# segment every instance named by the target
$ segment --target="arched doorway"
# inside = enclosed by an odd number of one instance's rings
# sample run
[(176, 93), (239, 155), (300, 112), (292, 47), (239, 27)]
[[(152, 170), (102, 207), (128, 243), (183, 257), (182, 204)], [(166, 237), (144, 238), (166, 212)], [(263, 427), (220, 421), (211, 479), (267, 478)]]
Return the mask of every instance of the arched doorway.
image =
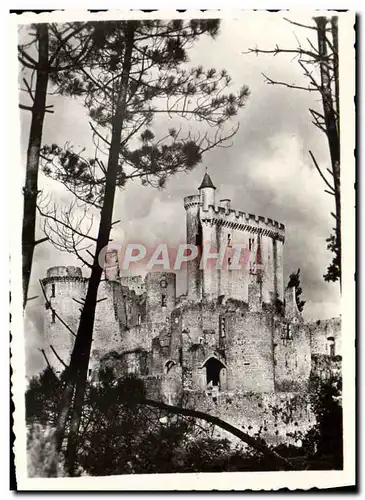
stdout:
[(222, 375), (225, 375), (226, 369), (225, 365), (215, 357), (210, 357), (204, 364), (203, 366), (206, 370), (206, 383), (207, 387), (214, 387), (221, 391), (222, 388)]
[(176, 365), (176, 362), (172, 360), (169, 360), (165, 363), (164, 368), (164, 373), (167, 374), (168, 374), (171, 369)]

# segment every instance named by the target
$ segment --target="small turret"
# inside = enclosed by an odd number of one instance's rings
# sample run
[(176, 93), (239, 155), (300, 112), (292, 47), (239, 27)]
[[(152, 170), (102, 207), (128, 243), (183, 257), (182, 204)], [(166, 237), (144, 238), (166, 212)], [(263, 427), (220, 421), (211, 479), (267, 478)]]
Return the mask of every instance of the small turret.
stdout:
[(216, 188), (213, 183), (207, 171), (206, 170), (204, 177), (200, 186), (199, 187), (201, 204), (204, 211), (207, 211), (209, 206), (211, 205), (215, 206), (215, 192)]

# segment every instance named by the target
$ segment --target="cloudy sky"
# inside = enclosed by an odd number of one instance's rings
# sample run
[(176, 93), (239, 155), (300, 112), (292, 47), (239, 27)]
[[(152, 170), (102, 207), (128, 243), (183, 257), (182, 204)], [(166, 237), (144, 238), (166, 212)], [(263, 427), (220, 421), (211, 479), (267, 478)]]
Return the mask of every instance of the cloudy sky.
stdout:
[[(208, 152), (199, 166), (190, 174), (179, 174), (169, 180), (164, 191), (142, 186), (137, 182), (128, 184), (127, 188), (117, 194), (113, 217), (122, 221), (112, 235), (116, 241), (140, 241), (141, 233), (147, 244), (157, 240), (173, 245), (183, 241), (185, 236), (185, 213), (182, 197), (195, 193), (207, 167), (218, 190), (218, 197), (231, 199), (233, 208), (276, 219), (286, 225), (286, 238), (284, 254), (284, 277), (286, 282), (290, 272), (300, 267), (306, 319), (330, 318), (340, 313), (339, 284), (325, 283), (322, 277), (331, 258), (324, 241), (331, 231), (332, 219), (328, 212), (333, 210), (333, 198), (324, 192), (324, 185), (312, 165), (308, 151), (312, 150), (323, 169), (329, 166), (329, 157), (325, 138), (312, 124), (308, 108), (320, 109), (319, 95), (266, 84), (262, 72), (277, 80), (301, 84), (305, 83), (297, 62), (286, 56), (256, 55), (243, 54), (250, 48), (295, 47), (299, 37), (305, 43), (308, 32), (287, 23), (279, 14), (251, 13), (239, 19), (223, 19), (217, 40), (202, 38), (189, 53), (191, 66), (202, 65), (207, 68), (226, 69), (232, 78), (232, 91), (245, 84), (250, 88), (251, 94), (246, 106), (236, 117), (240, 127), (231, 147)], [(89, 146), (91, 139), (88, 120), (81, 102), (50, 96), (49, 103), (54, 103), (54, 115), (47, 114), (44, 129), (44, 144), (55, 142), (61, 145), (70, 140), (77, 146)], [(26, 331), (29, 372), (35, 374), (42, 362), (38, 348), (42, 342), (43, 299), (30, 302), (28, 307)], [(37, 280), (45, 276), (47, 268), (53, 265), (78, 265), (73, 255), (57, 251), (49, 242), (36, 247), (32, 278), (30, 296), (41, 294)], [(51, 183), (42, 176), (40, 183), (44, 192), (52, 192), (54, 201), (68, 201), (68, 195), (55, 183)], [(21, 111), (22, 154), (25, 159), (29, 130), (29, 113)], [(297, 21), (310, 23), (310, 18), (287, 15)], [(167, 128), (171, 125), (166, 121), (158, 126)], [(184, 284), (179, 282), (180, 293), (184, 292)]]

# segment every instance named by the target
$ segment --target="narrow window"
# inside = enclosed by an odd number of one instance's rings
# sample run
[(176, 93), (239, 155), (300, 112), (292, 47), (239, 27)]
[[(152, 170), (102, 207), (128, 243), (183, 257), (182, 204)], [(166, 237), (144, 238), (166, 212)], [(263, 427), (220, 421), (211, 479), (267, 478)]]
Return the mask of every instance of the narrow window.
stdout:
[(52, 292), (51, 297), (54, 298), (55, 296), (55, 284), (52, 284), (51, 289)]
[(335, 356), (335, 340), (333, 336), (327, 338), (329, 350), (329, 354), (331, 357)]
[(251, 238), (249, 238), (249, 249), (251, 252), (253, 244), (253, 239)]
[(292, 328), (290, 324), (288, 324), (287, 327), (287, 338), (288, 340), (292, 340)]
[(228, 247), (232, 247), (232, 243), (231, 234), (228, 234)]
[(226, 328), (226, 324), (225, 317), (221, 317), (220, 320), (220, 334), (223, 339), (225, 336)]
[(141, 323), (141, 314), (138, 314), (137, 320), (137, 324), (140, 325)]
[(161, 299), (161, 307), (166, 307), (166, 295), (164, 294), (162, 294)]
[(52, 309), (52, 321), (51, 319), (52, 323), (55, 323), (56, 315), (55, 314), (55, 310)]

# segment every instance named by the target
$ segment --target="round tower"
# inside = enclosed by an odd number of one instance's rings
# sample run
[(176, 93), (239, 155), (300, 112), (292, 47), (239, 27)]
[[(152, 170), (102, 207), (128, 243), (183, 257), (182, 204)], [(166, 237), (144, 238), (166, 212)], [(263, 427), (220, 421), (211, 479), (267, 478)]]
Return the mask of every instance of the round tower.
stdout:
[(186, 263), (187, 275), (187, 298), (190, 300), (198, 300), (201, 298), (202, 288), (202, 273), (199, 267), (203, 241), (202, 228), (199, 215), (200, 203), (200, 195), (193, 195), (184, 198), (184, 205), (186, 212), (186, 242), (188, 245), (192, 245), (198, 249), (198, 253), (195, 259), (191, 260)]
[(86, 285), (87, 279), (83, 278), (81, 268), (72, 266), (57, 266), (47, 269), (47, 277), (42, 280), (45, 294), (47, 298), (45, 302), (44, 341), (44, 347), (48, 360), (58, 375), (65, 369), (64, 363), (68, 365), (75, 338), (71, 331), (76, 335), (80, 316), (80, 309), (86, 290)]

